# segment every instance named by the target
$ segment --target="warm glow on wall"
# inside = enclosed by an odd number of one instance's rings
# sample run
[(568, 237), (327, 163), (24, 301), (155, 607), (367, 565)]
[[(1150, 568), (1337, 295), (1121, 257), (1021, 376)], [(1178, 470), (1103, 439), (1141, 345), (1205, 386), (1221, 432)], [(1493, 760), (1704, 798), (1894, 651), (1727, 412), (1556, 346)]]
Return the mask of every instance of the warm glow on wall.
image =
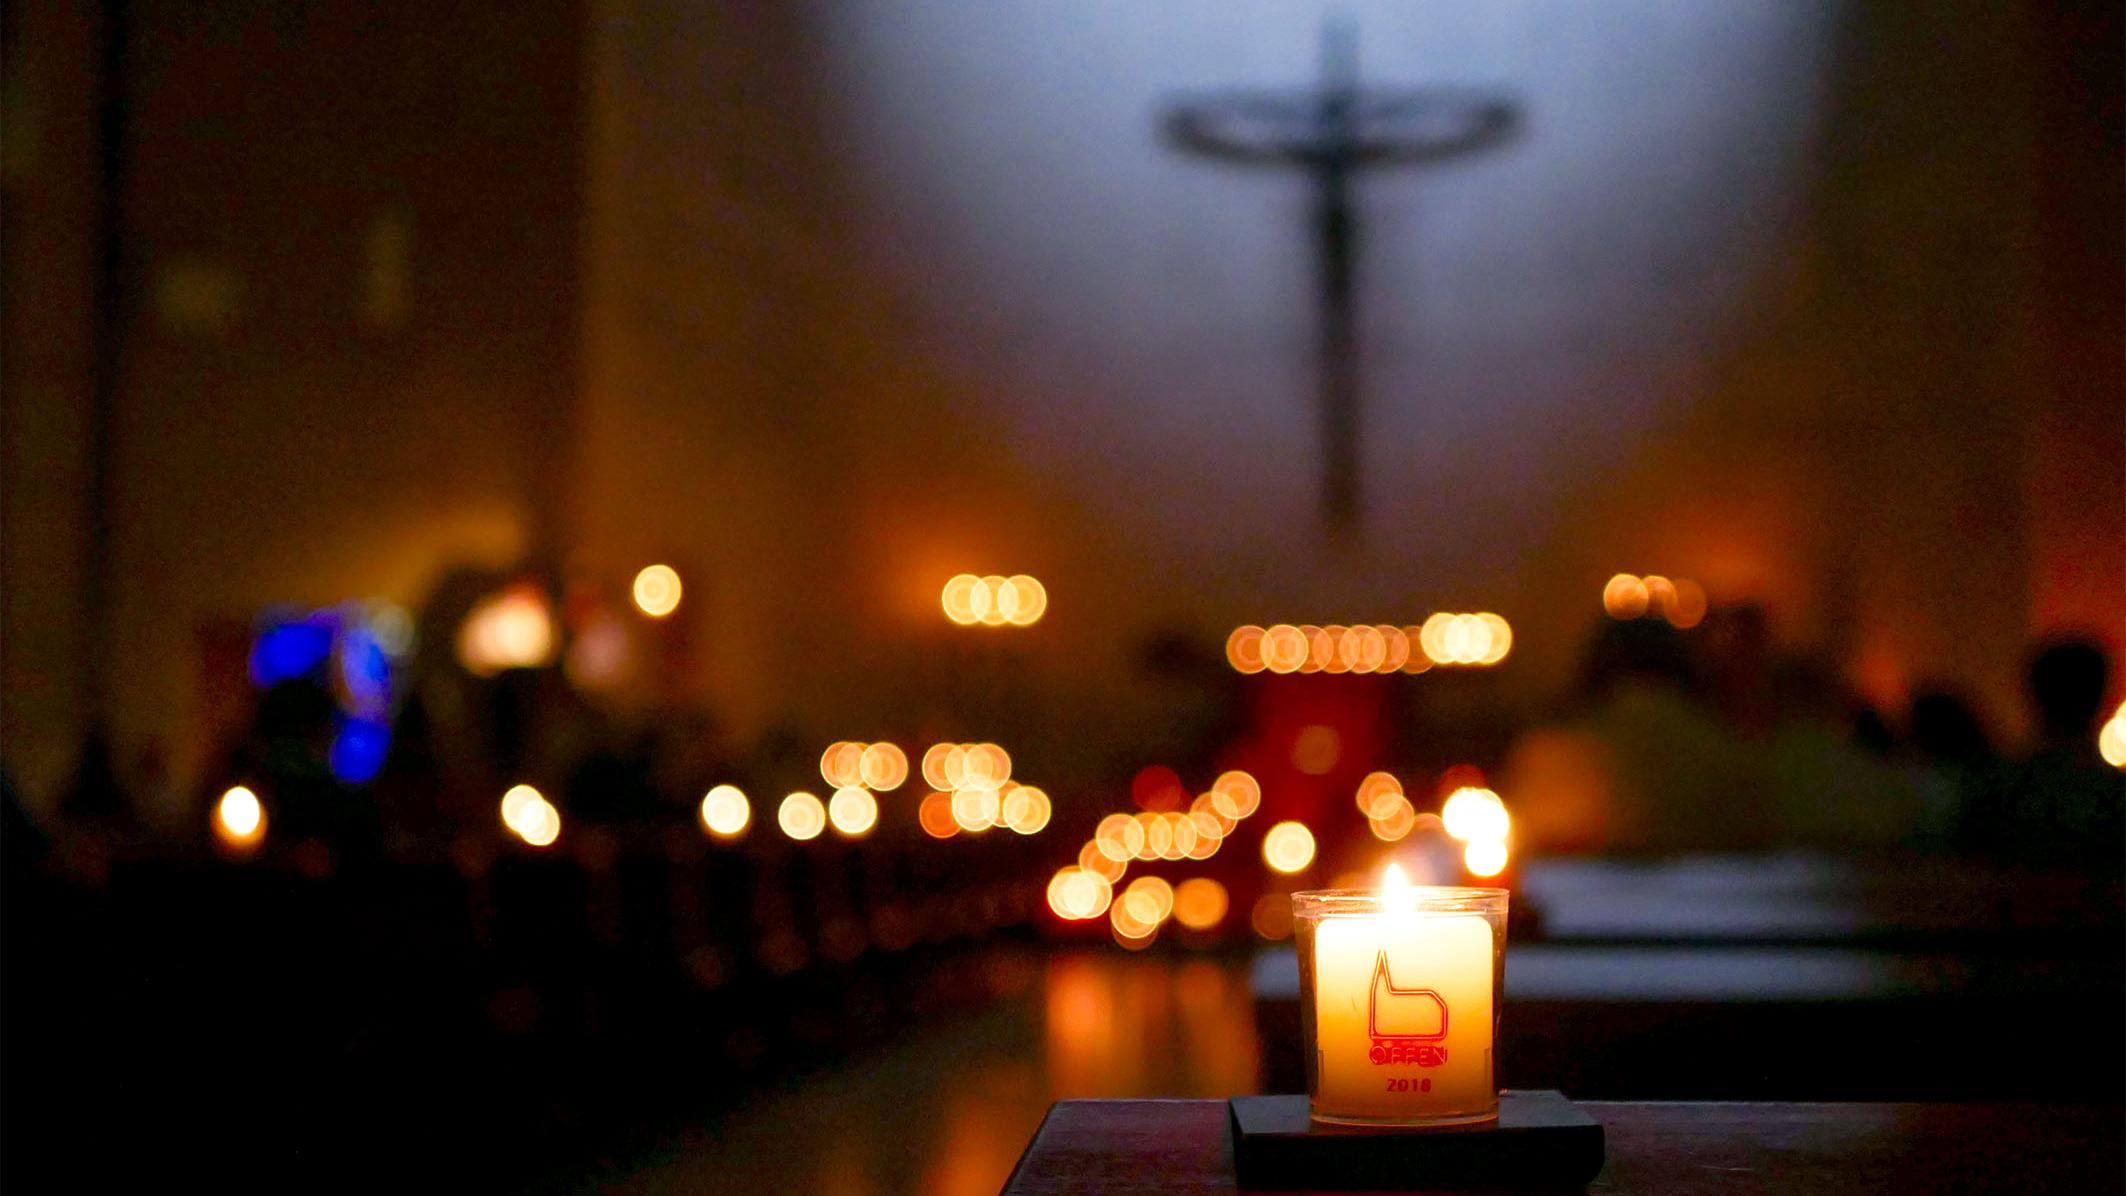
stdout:
[(264, 839), (266, 820), (263, 806), (253, 791), (241, 784), (228, 789), (216, 803), (214, 825), (217, 838), (227, 847), (239, 850), (250, 850)]
[(1275, 824), (1263, 840), (1262, 854), (1266, 864), (1277, 872), (1291, 874), (1303, 871), (1312, 863), (1315, 855), (1315, 840), (1307, 827), (1295, 820)]
[(777, 811), (777, 821), (780, 828), (789, 838), (799, 841), (808, 841), (816, 838), (825, 830), (827, 823), (827, 812), (820, 800), (810, 792), (799, 791), (791, 793), (784, 798)]
[(670, 565), (652, 564), (637, 572), (632, 584), (632, 598), (638, 609), (652, 618), (663, 618), (676, 610), (680, 603), (682, 591), (679, 575)]
[(709, 790), (700, 803), (700, 821), (709, 833), (726, 838), (733, 837), (743, 832), (750, 821), (750, 803), (740, 789), (728, 784), (720, 784)]

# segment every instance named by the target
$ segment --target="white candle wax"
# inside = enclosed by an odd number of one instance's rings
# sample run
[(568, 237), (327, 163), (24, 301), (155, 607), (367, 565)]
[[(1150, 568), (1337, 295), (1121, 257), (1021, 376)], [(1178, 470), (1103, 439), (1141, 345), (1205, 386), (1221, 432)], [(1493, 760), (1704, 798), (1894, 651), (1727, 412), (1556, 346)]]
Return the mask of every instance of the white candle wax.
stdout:
[(1480, 914), (1391, 909), (1379, 913), (1330, 915), (1321, 919), (1313, 934), (1314, 1009), (1317, 1064), (1313, 1109), (1317, 1117), (1358, 1121), (1480, 1121), (1497, 1113), (1493, 1063), (1495, 947), (1492, 924)]

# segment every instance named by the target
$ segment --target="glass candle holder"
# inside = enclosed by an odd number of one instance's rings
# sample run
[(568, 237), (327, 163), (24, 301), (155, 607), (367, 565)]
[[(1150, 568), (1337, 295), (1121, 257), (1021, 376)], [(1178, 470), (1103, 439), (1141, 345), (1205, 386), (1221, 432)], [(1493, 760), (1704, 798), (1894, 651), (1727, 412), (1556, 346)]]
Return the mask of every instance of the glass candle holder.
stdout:
[(1317, 1121), (1348, 1125), (1441, 1126), (1479, 1123), (1497, 1118), (1498, 1094), (1494, 1076), (1494, 1045), (1501, 1002), (1508, 891), (1499, 888), (1403, 886), (1376, 890), (1321, 890), (1293, 894), (1303, 1039), (1312, 1116)]

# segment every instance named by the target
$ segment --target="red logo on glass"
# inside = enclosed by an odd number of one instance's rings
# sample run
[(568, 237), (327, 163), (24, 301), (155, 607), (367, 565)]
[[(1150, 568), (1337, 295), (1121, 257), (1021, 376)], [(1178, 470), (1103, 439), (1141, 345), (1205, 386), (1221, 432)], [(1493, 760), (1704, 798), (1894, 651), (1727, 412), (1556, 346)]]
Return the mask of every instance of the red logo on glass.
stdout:
[(1448, 1027), (1448, 1004), (1434, 989), (1398, 987), (1390, 974), (1385, 948), (1378, 955), (1369, 995), (1369, 1028), (1372, 1044), (1368, 1058), (1373, 1065), (1415, 1065), (1428, 1068), (1443, 1065), (1448, 1055), (1443, 1043)]

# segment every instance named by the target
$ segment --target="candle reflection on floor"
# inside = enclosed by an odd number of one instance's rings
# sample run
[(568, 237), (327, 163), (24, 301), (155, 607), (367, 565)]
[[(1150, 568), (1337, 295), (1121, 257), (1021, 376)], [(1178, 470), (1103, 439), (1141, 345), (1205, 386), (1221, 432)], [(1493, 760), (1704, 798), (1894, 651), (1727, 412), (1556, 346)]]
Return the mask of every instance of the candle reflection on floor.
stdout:
[(904, 1193), (985, 1196), (998, 1191), (1052, 1100), (1085, 1097), (1217, 1097), (1258, 1091), (1258, 1053), (1245, 965), (1210, 959), (1074, 952), (1038, 963), (1023, 989), (979, 1016), (927, 1028), (874, 1055), (803, 1080), (740, 1111), (688, 1130), (611, 1173), (595, 1177), (596, 1186), (632, 1192), (699, 1191), (797, 1192), (876, 1196)]

